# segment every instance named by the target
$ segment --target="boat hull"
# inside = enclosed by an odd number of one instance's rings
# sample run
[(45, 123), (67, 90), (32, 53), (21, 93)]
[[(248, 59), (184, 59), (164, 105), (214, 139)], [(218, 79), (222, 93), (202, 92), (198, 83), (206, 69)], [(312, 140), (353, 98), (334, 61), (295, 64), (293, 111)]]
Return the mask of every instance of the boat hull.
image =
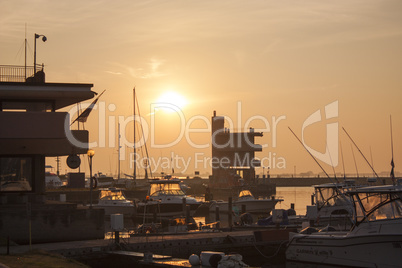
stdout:
[(286, 252), (286, 256), (287, 260), (293, 261), (315, 263), (354, 267), (401, 267), (402, 243), (402, 235), (398, 234), (379, 234), (377, 235), (351, 236), (343, 235), (295, 235), (290, 242)]

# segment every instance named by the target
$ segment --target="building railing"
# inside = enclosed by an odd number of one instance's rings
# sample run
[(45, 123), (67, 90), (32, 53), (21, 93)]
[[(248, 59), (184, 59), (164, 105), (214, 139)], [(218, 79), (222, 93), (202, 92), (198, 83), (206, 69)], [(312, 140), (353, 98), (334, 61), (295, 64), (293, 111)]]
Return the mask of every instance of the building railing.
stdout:
[[(28, 77), (33, 77), (35, 72), (35, 70), (34, 66), (28, 66), (6, 65), (0, 65), (0, 82), (26, 82)], [(37, 63), (37, 66), (36, 70), (39, 71), (43, 71), (43, 65), (38, 65)]]

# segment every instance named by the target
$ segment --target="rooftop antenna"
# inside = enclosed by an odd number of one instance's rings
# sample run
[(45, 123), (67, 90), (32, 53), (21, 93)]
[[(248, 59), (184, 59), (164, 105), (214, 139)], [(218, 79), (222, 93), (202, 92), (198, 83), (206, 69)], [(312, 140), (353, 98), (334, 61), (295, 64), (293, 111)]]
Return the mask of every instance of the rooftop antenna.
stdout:
[[(342, 128), (352, 142), (353, 144), (358, 150), (364, 159), (370, 167), (374, 173), (377, 178), (379, 179), (379, 178), (378, 174), (377, 174), (372, 166), (356, 144), (348, 133), (343, 126)], [(384, 184), (385, 184), (384, 180), (383, 183)]]
[(27, 75), (27, 23), (25, 23), (25, 40), (24, 44), (25, 48), (25, 57), (24, 72), (25, 79), (26, 81)]
[(390, 114), (390, 125), (391, 141), (391, 151), (392, 155), (391, 164), (391, 170), (390, 175), (394, 186), (396, 184), (395, 179), (394, 170), (395, 164), (394, 166), (393, 155), (393, 144), (392, 127), (392, 119)]

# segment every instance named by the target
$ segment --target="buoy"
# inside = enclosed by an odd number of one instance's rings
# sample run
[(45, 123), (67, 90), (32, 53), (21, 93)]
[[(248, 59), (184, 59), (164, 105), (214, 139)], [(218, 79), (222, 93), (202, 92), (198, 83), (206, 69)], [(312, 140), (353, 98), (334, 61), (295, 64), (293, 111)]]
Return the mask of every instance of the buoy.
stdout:
[(189, 263), (193, 266), (199, 265), (200, 264), (200, 260), (198, 255), (194, 254), (192, 254), (189, 258)]

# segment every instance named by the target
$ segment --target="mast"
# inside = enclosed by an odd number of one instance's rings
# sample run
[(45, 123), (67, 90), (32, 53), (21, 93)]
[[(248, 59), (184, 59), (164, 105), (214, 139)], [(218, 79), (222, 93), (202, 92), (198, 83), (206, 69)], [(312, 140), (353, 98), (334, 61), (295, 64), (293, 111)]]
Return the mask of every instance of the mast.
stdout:
[(133, 89), (133, 110), (134, 122), (133, 120), (134, 126), (134, 138), (133, 142), (134, 158), (134, 168), (133, 172), (134, 186), (136, 183), (136, 160), (137, 162), (136, 155), (136, 104), (135, 106), (136, 102), (135, 86)]
[(25, 79), (26, 81), (27, 75), (27, 25), (25, 22), (25, 40), (24, 44), (25, 48), (25, 58), (24, 73)]
[(120, 178), (120, 146), (121, 148), (120, 143), (120, 137), (121, 139), (120, 130), (120, 123), (118, 123), (118, 181)]

